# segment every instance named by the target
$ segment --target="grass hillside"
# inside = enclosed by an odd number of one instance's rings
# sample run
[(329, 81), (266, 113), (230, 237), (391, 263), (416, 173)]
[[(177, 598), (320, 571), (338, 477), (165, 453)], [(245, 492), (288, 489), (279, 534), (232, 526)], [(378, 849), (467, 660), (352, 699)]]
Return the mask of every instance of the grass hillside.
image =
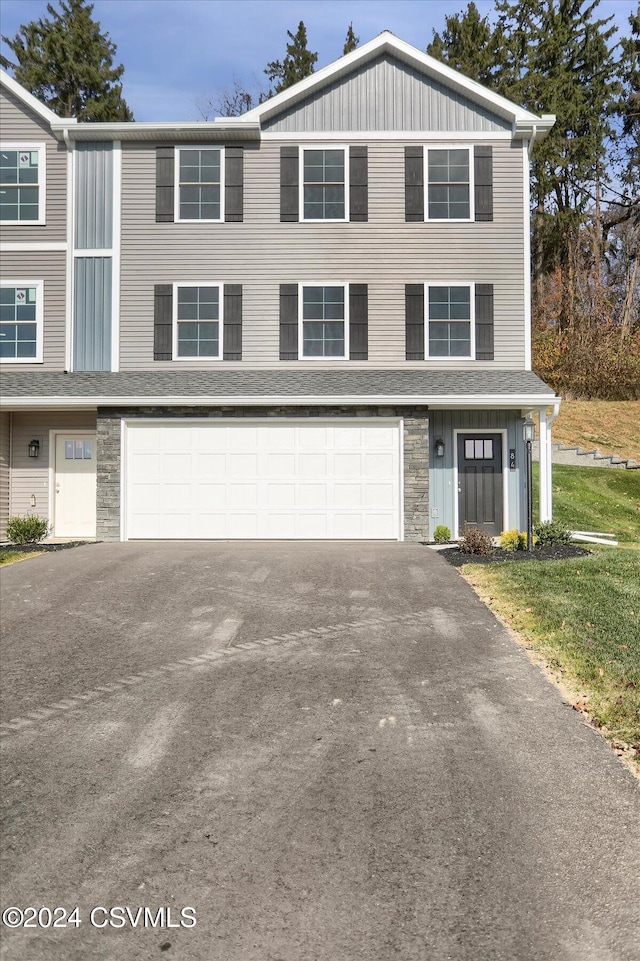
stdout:
[(640, 401), (629, 401), (621, 402), (596, 400), (588, 401), (575, 401), (567, 400), (562, 402), (559, 415), (554, 421), (552, 427), (552, 439), (568, 446), (579, 446), (586, 450), (598, 448), (605, 454), (616, 454), (623, 458), (633, 458), (640, 464)]

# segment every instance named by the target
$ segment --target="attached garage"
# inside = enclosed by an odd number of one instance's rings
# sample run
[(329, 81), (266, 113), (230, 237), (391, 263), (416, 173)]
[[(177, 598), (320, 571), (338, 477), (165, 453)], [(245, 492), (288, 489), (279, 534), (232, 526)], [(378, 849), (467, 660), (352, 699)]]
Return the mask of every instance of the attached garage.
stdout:
[(125, 539), (379, 539), (402, 540), (402, 423), (400, 419), (270, 420), (131, 420), (123, 422), (123, 535)]

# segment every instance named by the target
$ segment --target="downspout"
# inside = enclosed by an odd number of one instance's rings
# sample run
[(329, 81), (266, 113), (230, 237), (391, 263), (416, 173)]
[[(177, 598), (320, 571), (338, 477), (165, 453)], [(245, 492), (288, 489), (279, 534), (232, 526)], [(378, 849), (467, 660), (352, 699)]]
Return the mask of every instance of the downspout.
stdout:
[(67, 198), (67, 227), (66, 232), (67, 246), (65, 272), (66, 281), (65, 300), (66, 317), (65, 322), (65, 373), (73, 370), (73, 301), (74, 265), (74, 223), (75, 215), (73, 147), (69, 135), (69, 130), (66, 126), (62, 131), (62, 137), (67, 149), (67, 165), (66, 176)]

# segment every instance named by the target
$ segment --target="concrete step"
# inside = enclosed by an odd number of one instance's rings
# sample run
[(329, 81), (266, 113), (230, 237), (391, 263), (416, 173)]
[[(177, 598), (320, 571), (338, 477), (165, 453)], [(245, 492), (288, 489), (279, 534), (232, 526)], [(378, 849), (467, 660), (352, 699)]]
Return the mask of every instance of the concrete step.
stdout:
[[(603, 455), (599, 449), (585, 450), (580, 447), (569, 447), (555, 441), (551, 446), (553, 463), (564, 464), (572, 466), (578, 466), (605, 467), (632, 470), (640, 470), (640, 465), (632, 458), (624, 459), (616, 455)], [(535, 440), (532, 446), (533, 459), (539, 460), (539, 441)]]

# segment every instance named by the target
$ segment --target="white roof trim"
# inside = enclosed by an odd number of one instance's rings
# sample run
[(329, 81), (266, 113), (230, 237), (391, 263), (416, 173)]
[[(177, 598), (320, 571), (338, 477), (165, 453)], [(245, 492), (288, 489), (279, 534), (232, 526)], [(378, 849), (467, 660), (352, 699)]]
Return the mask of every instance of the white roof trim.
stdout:
[(66, 127), (77, 123), (76, 118), (68, 118), (63, 121), (51, 110), (43, 104), (12, 77), (4, 69), (0, 68), (0, 84), (4, 85), (28, 107), (49, 124), (60, 123)]
[(366, 62), (383, 53), (390, 53), (419, 70), (449, 86), (478, 104), (511, 121), (515, 127), (517, 122), (527, 125), (539, 124), (541, 118), (484, 87), (397, 37), (389, 31), (384, 31), (378, 36), (291, 87), (244, 114), (239, 120), (249, 123), (265, 120), (301, 100), (317, 89), (351, 71), (360, 64)]
[(553, 394), (542, 394), (454, 395), (409, 394), (371, 395), (281, 395), (265, 396), (219, 395), (167, 396), (93, 396), (3, 397), (1, 406), (8, 409), (94, 409), (98, 407), (159, 406), (167, 407), (182, 406), (285, 406), (289, 407), (339, 405), (403, 406), (426, 405), (432, 408), (501, 408), (506, 409), (535, 408), (561, 402)]
[[(239, 118), (217, 118), (223, 120), (222, 125), (215, 121), (173, 122), (128, 122), (106, 123), (83, 122), (68, 130), (69, 138), (73, 140), (94, 140), (98, 137), (109, 140), (130, 140), (175, 139), (177, 135), (190, 141), (200, 139), (204, 141), (213, 139), (222, 141), (227, 133), (243, 139), (259, 139), (260, 131), (259, 123), (240, 122)], [(56, 117), (51, 129), (57, 134), (66, 131), (69, 122)]]

